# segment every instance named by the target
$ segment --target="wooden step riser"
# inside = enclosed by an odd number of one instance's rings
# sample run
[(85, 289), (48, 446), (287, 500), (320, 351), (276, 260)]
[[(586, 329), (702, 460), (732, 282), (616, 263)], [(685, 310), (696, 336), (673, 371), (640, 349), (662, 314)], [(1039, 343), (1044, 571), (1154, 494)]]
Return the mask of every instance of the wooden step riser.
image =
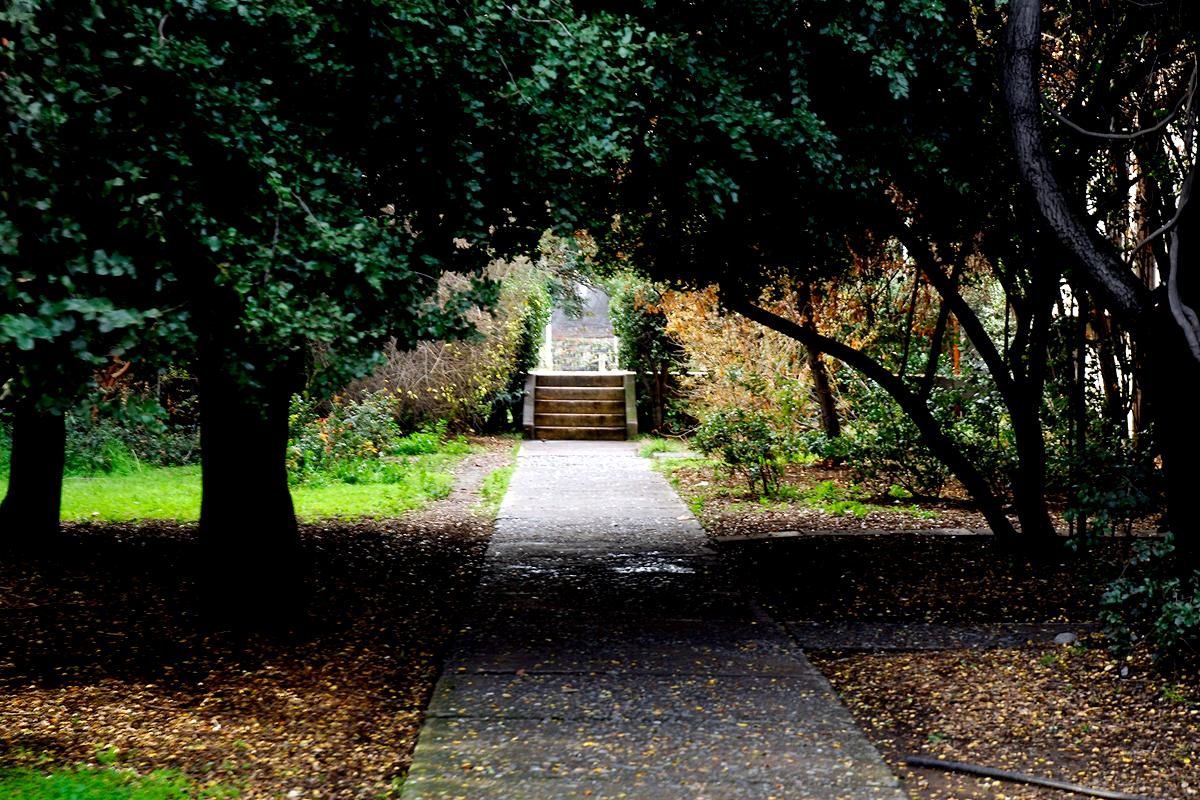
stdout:
[(534, 427), (534, 438), (549, 440), (626, 440), (626, 428), (622, 427)]
[(593, 387), (624, 388), (624, 376), (619, 374), (614, 375), (602, 374), (560, 374), (558, 375), (536, 375), (536, 385), (540, 387)]
[(535, 415), (546, 414), (620, 414), (623, 418), (625, 411), (625, 401), (567, 400), (535, 400), (534, 409)]
[(625, 424), (625, 418), (624, 413), (603, 414), (559, 413), (540, 413), (535, 415), (535, 425), (539, 427), (602, 427), (623, 428)]
[(623, 388), (596, 387), (546, 387), (538, 386), (535, 390), (535, 400), (580, 400), (603, 401), (619, 401), (624, 402), (625, 392)]

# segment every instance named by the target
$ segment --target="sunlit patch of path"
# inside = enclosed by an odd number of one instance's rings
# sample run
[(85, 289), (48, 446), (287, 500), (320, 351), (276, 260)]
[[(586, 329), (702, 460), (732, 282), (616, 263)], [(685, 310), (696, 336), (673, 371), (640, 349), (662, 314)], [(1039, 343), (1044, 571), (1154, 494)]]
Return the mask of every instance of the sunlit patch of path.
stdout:
[(402, 799), (543, 800), (567, 798), (849, 800), (904, 800), (897, 782), (830, 688), (781, 627), (760, 614), (728, 577), (697, 522), (661, 476), (623, 442), (525, 442), (492, 538), (477, 599), (436, 686)]

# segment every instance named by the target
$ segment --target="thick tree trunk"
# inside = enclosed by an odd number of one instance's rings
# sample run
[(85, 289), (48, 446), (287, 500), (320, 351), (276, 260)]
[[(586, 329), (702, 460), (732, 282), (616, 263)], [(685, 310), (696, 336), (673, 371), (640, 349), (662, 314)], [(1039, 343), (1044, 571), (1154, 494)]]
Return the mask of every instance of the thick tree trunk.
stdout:
[[(806, 347), (808, 364), (813, 383), (814, 393), (817, 399), (823, 433), (830, 439), (838, 438), (841, 433), (835, 398), (829, 373), (822, 359), (820, 351), (812, 347)], [(812, 334), (817, 334), (814, 311), (809, 288), (805, 286), (802, 293), (803, 309), (802, 326)]]
[(806, 348), (809, 368), (812, 376), (814, 391), (818, 402), (822, 429), (827, 438), (838, 438), (841, 434), (839, 417), (837, 412), (836, 401), (828, 371), (818, 351), (812, 348)]
[(10, 472), (7, 493), (0, 507), (0, 530), (7, 546), (23, 549), (35, 549), (55, 537), (59, 530), (66, 433), (64, 415), (39, 410), (31, 403), (20, 403), (14, 411)]
[(1200, 454), (1200, 415), (1196, 411), (1197, 399), (1200, 395), (1200, 365), (1193, 359), (1173, 318), (1163, 308), (1155, 328), (1158, 340), (1146, 348), (1147, 391), (1154, 423), (1154, 437), (1162, 456), (1166, 489), (1168, 529), (1175, 534), (1180, 569), (1185, 573), (1200, 566), (1200, 498), (1197, 493), (1196, 462)]
[[(1200, 366), (1177, 318), (1164, 302), (1157, 315), (1154, 330), (1157, 341), (1145, 348), (1151, 379), (1151, 406), (1155, 421), (1155, 436), (1163, 456), (1167, 498), (1169, 528), (1175, 534), (1179, 569), (1185, 575), (1200, 567), (1200, 499), (1197, 494), (1196, 465), (1200, 455), (1200, 416), (1196, 409), (1200, 391)], [(1181, 215), (1174, 238), (1172, 257), (1178, 259), (1178, 290), (1180, 302), (1193, 310), (1200, 304), (1200, 262), (1195, 231), (1200, 215), (1196, 202), (1189, 202)]]
[(200, 380), (202, 472), (203, 476), (200, 533), (205, 554), (203, 575), (212, 611), (222, 623), (256, 628), (290, 623), (301, 613), (306, 575), (302, 574), (297, 523), (287, 480), (286, 457), (290, 387), (287, 381), (268, 378), (262, 388), (252, 390), (226, 373), (224, 364), (203, 354)]

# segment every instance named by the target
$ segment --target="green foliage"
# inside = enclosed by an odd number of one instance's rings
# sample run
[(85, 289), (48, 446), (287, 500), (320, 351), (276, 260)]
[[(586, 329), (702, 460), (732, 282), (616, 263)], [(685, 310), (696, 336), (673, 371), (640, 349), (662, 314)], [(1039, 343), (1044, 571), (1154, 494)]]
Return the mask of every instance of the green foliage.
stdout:
[(238, 797), (238, 792), (231, 787), (198, 785), (180, 773), (163, 770), (144, 775), (124, 770), (80, 766), (44, 772), (27, 768), (8, 769), (0, 770), (0, 795), (9, 800), (213, 800)]
[(430, 429), (417, 431), (404, 435), (393, 418), (393, 401), (388, 393), (380, 392), (367, 395), (356, 401), (340, 396), (334, 398), (326, 415), (318, 417), (312, 406), (297, 396), (293, 400), (289, 421), (290, 425), (288, 456), (289, 481), (294, 485), (337, 482), (349, 484), (376, 484), (399, 483), (410, 478), (411, 467), (409, 457), (434, 454), (461, 455), (470, 449), (462, 438), (448, 439), (446, 422), (440, 422)]
[(467, 336), (466, 310), (495, 303), (496, 286), (478, 279), (449, 296), (438, 297), (438, 278), (446, 268), (474, 275), (498, 252), (532, 247), (541, 231), (577, 212), (629, 151), (627, 118), (638, 113), (617, 91), (644, 61), (640, 29), (603, 12), (579, 14), (569, 6), (500, 2), (452, 6), (436, 2), (340, 4), (287, 0), (257, 2), (163, 0), (138, 4), (21, 0), (0, 10), (0, 125), (5, 129), (0, 155), (0, 360), (24, 398), (69, 396), (115, 353), (157, 358), (200, 351), (251, 390), (309, 369), (310, 390), (321, 396), (379, 364), (382, 345)]
[(614, 277), (606, 281), (605, 288), (610, 297), (609, 311), (614, 333), (618, 341), (618, 361), (621, 368), (638, 374), (637, 404), (640, 419), (646, 420), (651, 428), (662, 427), (667, 420), (669, 404), (674, 387), (674, 375), (686, 369), (683, 347), (666, 333), (667, 318), (658, 304), (661, 298), (662, 287), (627, 274)]
[(1070, 486), (1068, 504), (1062, 516), (1069, 521), (1087, 520), (1087, 538), (1073, 537), (1069, 543), (1075, 548), (1089, 547), (1097, 538), (1118, 533), (1130, 534), (1134, 520), (1153, 514), (1159, 507), (1160, 474), (1155, 465), (1153, 448), (1148, 435), (1135, 447), (1128, 439), (1112, 436), (1089, 440), (1083, 453), (1076, 453), (1064, 448), (1058, 452), (1052, 462), (1052, 470), (1066, 477), (1075, 477), (1080, 481)]
[[(950, 477), (949, 470), (928, 450), (915, 424), (884, 391), (870, 384), (855, 392), (849, 405), (855, 413), (846, 426), (840, 442), (831, 442), (823, 437), (809, 437), (810, 452), (821, 457), (843, 456), (859, 480), (887, 486), (894, 484), (913, 494), (935, 497), (941, 493)], [(945, 431), (989, 479), (998, 493), (1005, 494), (1016, 457), (1009, 423), (1003, 406), (984, 379), (947, 382), (933, 390), (928, 402), (935, 417)]]
[(146, 466), (179, 466), (196, 463), (199, 459), (199, 434), (197, 425), (166, 425), (157, 420), (150, 424), (134, 422), (107, 415), (93, 417), (68, 412), (65, 463), (65, 474), (83, 476), (103, 474), (126, 474)]
[(1149, 640), (1157, 657), (1175, 655), (1187, 649), (1193, 651), (1200, 642), (1200, 568), (1182, 573), (1179, 567), (1173, 535), (1168, 534), (1162, 540), (1137, 542), (1134, 554), (1123, 575), (1112, 583), (1102, 598), (1101, 619), (1112, 642), (1118, 650), (1126, 650), (1140, 640)]
[(605, 283), (610, 297), (610, 314), (614, 332), (618, 340), (618, 357), (621, 368), (634, 372), (655, 374), (664, 368), (677, 369), (682, 355), (681, 347), (666, 334), (666, 317), (658, 307), (662, 288), (627, 275), (611, 279)]
[(760, 413), (741, 409), (728, 409), (714, 413), (700, 424), (693, 441), (704, 454), (719, 456), (725, 467), (747, 479), (751, 492), (760, 489), (764, 496), (774, 497), (778, 491), (782, 472), (780, 464), (783, 456), (779, 439), (767, 418)]
[[(859, 480), (896, 484), (915, 494), (934, 496), (940, 494), (949, 476), (948, 470), (926, 447), (916, 426), (891, 398), (878, 388), (871, 386), (859, 393), (851, 404), (855, 414), (846, 426), (837, 449)], [(829, 440), (818, 440), (817, 445), (824, 445)]]

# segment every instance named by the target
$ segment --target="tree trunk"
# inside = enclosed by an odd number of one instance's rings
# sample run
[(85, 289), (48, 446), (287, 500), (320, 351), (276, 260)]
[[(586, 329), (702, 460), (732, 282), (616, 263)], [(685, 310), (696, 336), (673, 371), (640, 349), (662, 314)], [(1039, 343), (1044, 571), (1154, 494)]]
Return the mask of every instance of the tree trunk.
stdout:
[[(1158, 341), (1145, 348), (1149, 370), (1153, 373), (1150, 403), (1155, 420), (1155, 438), (1161, 449), (1165, 472), (1169, 528), (1175, 535), (1179, 569), (1183, 576), (1200, 567), (1200, 501), (1197, 497), (1196, 462), (1200, 455), (1200, 417), (1195, 408), (1200, 393), (1200, 366), (1177, 320), (1164, 303), (1157, 313), (1155, 331)], [(1174, 237), (1172, 257), (1178, 259), (1179, 301), (1194, 310), (1200, 300), (1200, 265), (1196, 249), (1195, 228), (1200, 215), (1196, 203), (1188, 201), (1181, 215)]]
[(1116, 329), (1108, 315), (1102, 308), (1097, 306), (1093, 309), (1092, 322), (1098, 341), (1097, 361), (1100, 369), (1105, 399), (1105, 415), (1112, 429), (1122, 438), (1127, 438), (1129, 431), (1127, 404), (1122, 377), (1122, 364), (1118, 349), (1123, 347), (1120, 333)]
[(38, 410), (33, 403), (20, 403), (14, 411), (8, 492), (0, 506), (0, 528), (3, 532), (6, 545), (18, 548), (37, 548), (56, 536), (59, 530), (66, 433), (64, 414)]
[(287, 480), (286, 459), (290, 382), (269, 375), (261, 388), (252, 390), (230, 375), (212, 352), (202, 353), (200, 378), (202, 485), (200, 532), (204, 554), (205, 580), (211, 609), (222, 623), (250, 627), (270, 627), (295, 621), (303, 610), (302, 593), (306, 577), (302, 574), (297, 523)]
[[(815, 393), (819, 407), (822, 429), (827, 438), (834, 439), (840, 437), (841, 432), (835, 397), (829, 374), (819, 351), (811, 347), (806, 347), (808, 363)], [(810, 293), (805, 286), (803, 299), (804, 303), (803, 320), (802, 325), (813, 334), (817, 333)]]
[(806, 348), (808, 363), (813, 382), (814, 390), (819, 406), (822, 429), (827, 438), (831, 439), (841, 437), (840, 422), (837, 411), (836, 402), (828, 372), (819, 352), (811, 348)]
[(1005, 98), (1015, 152), (1023, 179), (1033, 192), (1039, 210), (1057, 237), (1075, 257), (1107, 308), (1123, 322), (1130, 323), (1139, 320), (1148, 307), (1148, 291), (1121, 261), (1111, 245), (1085, 226), (1064, 193), (1052, 167), (1044, 145), (1041, 121), (1040, 59), (1041, 33), (1041, 0), (1011, 0), (1005, 35), (1003, 74)]

